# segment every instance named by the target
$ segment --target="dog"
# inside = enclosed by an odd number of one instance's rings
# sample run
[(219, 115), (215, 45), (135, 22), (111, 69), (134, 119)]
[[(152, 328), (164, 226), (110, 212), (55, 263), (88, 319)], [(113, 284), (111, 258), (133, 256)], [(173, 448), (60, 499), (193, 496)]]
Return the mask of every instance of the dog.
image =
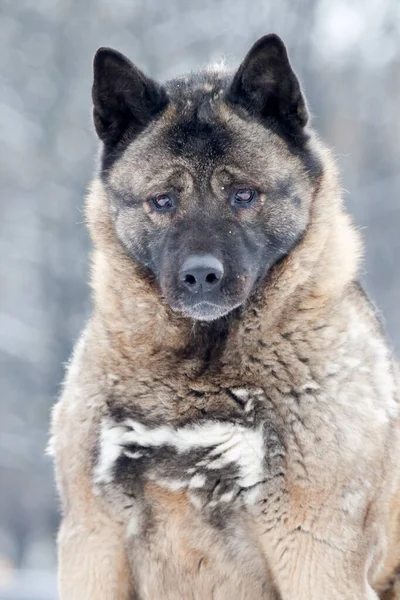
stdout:
[(94, 58), (93, 121), (102, 146), (100, 166), (87, 198), (86, 218), (94, 246), (92, 266), (93, 313), (69, 364), (61, 398), (53, 412), (51, 444), (63, 518), (58, 536), (60, 600), (240, 600), (361, 600), (400, 597), (396, 573), (400, 563), (400, 457), (398, 371), (375, 311), (356, 278), (362, 248), (360, 237), (344, 207), (334, 159), (310, 127), (307, 105), (281, 38), (271, 33), (256, 42), (234, 74), (218, 66), (159, 85), (117, 51), (101, 47)]

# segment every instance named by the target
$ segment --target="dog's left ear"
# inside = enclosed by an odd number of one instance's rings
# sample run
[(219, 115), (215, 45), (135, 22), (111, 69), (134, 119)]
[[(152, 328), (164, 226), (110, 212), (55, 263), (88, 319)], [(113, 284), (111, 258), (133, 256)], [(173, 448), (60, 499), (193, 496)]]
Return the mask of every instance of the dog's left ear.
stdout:
[(291, 67), (285, 46), (281, 39), (274, 33), (263, 37), (256, 42), (250, 50), (236, 73), (227, 94), (227, 101), (245, 108), (248, 113), (255, 117), (267, 121), (276, 120), (288, 130), (294, 133), (305, 126), (308, 120), (306, 105), (301, 91), (299, 82)]

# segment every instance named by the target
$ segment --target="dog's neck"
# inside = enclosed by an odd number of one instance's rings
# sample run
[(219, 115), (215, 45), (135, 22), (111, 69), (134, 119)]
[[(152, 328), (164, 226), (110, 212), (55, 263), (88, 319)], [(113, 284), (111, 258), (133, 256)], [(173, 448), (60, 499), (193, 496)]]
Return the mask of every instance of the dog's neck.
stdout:
[(341, 204), (340, 193), (334, 176), (324, 176), (314, 199), (309, 227), (303, 239), (293, 251), (271, 271), (247, 304), (226, 317), (210, 323), (196, 322), (173, 312), (162, 298), (155, 281), (126, 254), (116, 237), (109, 212), (107, 199), (100, 182), (95, 181), (88, 199), (90, 208), (88, 212), (89, 226), (95, 246), (93, 265), (93, 285), (94, 313), (92, 321), (96, 326), (99, 343), (106, 344), (112, 352), (120, 353), (127, 361), (131, 355), (138, 364), (154, 360), (172, 362), (183, 361), (205, 364), (213, 362), (225, 352), (237, 352), (239, 361), (245, 361), (248, 350), (258, 345), (260, 339), (267, 340), (274, 334), (284, 331), (300, 314), (303, 325), (309, 321), (310, 328), (332, 304), (339, 302), (345, 288), (355, 277), (359, 252), (359, 238)]

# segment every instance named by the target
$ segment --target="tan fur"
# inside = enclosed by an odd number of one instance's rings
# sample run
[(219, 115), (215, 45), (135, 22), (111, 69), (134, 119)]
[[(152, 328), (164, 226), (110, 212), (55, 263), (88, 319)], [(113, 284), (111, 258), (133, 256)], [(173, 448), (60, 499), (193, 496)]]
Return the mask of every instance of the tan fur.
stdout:
[[(392, 579), (400, 563), (399, 544), (399, 413), (393, 364), (372, 309), (353, 281), (357, 270), (361, 242), (343, 208), (333, 159), (317, 140), (313, 143), (324, 165), (324, 175), (310, 201), (310, 222), (303, 240), (269, 275), (262, 294), (248, 309), (231, 333), (219, 361), (203, 374), (196, 352), (179, 361), (177, 357), (190, 345), (198, 326), (173, 312), (119, 244), (112, 223), (108, 199), (100, 180), (94, 180), (87, 202), (88, 225), (95, 245), (92, 277), (94, 312), (73, 358), (61, 400), (53, 413), (53, 445), (64, 514), (60, 538), (60, 600), (90, 598), (94, 600), (131, 599), (138, 586), (140, 600), (216, 599), (361, 600), (377, 598), (374, 588), (386, 599), (400, 599), (399, 585)], [(101, 422), (111, 404), (128, 409), (137, 405), (156, 421), (179, 428), (205, 410), (211, 418), (238, 412), (232, 396), (236, 393), (247, 400), (250, 418), (255, 404), (262, 403), (270, 420), (283, 436), (286, 452), (283, 463), (284, 475), (264, 484), (265, 498), (244, 495), (228, 533), (211, 526), (189, 488), (174, 490), (157, 481), (147, 481), (144, 504), (110, 485), (106, 494), (92, 482)], [(147, 510), (152, 514), (152, 529), (146, 534)], [(235, 115), (221, 111), (221, 119), (240, 120)], [(122, 166), (115, 166), (115, 177), (121, 182)]]
[[(79, 391), (75, 386), (77, 372), (72, 365), (65, 386), (63, 400), (55, 408), (53, 415), (53, 431), (63, 430), (63, 436), (55, 435), (51, 442), (50, 450), (57, 458), (58, 483), (62, 494), (64, 519), (58, 535), (59, 555), (59, 586), (62, 597), (72, 600), (87, 598), (118, 598), (122, 600), (130, 598), (131, 580), (126, 555), (122, 544), (123, 530), (120, 524), (111, 518), (102, 500), (94, 495), (91, 479), (91, 449), (94, 443), (94, 425), (98, 419), (96, 404), (91, 406), (90, 396), (86, 396), (87, 402), (82, 403)], [(82, 360), (82, 341), (75, 350), (74, 360)], [(75, 448), (74, 452), (70, 452), (71, 448)]]

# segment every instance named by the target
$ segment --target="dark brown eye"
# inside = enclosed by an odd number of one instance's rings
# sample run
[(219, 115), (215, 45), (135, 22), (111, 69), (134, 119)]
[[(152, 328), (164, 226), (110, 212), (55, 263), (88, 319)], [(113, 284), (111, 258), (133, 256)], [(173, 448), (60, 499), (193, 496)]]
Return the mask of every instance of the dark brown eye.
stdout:
[(151, 199), (151, 203), (153, 207), (157, 210), (161, 211), (165, 211), (172, 210), (174, 207), (174, 201), (171, 196), (170, 196), (166, 194), (159, 194)]
[(251, 189), (245, 188), (241, 188), (234, 193), (234, 197), (233, 198), (234, 204), (243, 206), (244, 205), (248, 205), (252, 203), (256, 196), (256, 191)]

